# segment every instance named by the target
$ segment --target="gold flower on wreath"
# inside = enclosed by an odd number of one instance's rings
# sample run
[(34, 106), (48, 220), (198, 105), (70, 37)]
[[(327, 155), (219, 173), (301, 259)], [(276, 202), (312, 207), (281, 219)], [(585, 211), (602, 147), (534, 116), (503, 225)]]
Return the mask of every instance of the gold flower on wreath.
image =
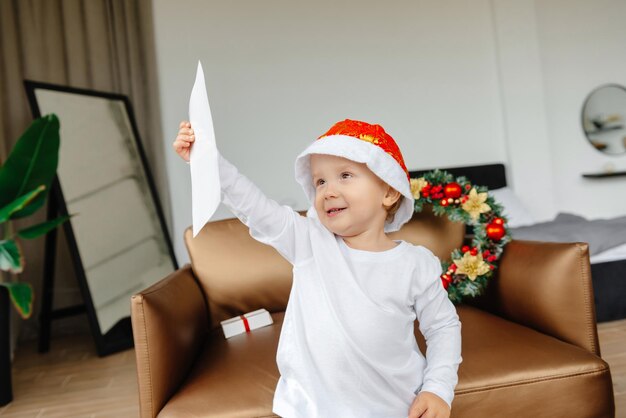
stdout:
[(462, 208), (469, 213), (473, 221), (477, 220), (481, 213), (485, 213), (490, 211), (491, 207), (485, 202), (489, 193), (484, 192), (478, 193), (473, 187), (468, 195), (468, 199), (463, 203)]
[(475, 281), (478, 276), (485, 274), (490, 271), (489, 265), (484, 261), (482, 255), (479, 254), (475, 255), (471, 255), (470, 252), (465, 252), (462, 258), (453, 260), (457, 267), (455, 272), (458, 274), (463, 274), (467, 275), (470, 280)]
[(419, 199), (421, 197), (420, 192), (424, 186), (429, 183), (422, 177), (419, 178), (410, 180), (410, 185), (412, 194), (415, 199)]

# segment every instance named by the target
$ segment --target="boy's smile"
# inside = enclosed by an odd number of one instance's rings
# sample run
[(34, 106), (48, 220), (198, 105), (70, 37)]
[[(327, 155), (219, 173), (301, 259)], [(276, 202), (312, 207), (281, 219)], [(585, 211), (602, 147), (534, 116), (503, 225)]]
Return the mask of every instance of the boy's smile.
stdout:
[(389, 240), (384, 233), (384, 226), (387, 213), (385, 206), (390, 206), (396, 199), (398, 193), (379, 178), (365, 164), (356, 162), (337, 156), (321, 154), (311, 154), (311, 171), (315, 193), (315, 209), (322, 224), (333, 233), (345, 238), (354, 238), (371, 247), (373, 243), (378, 243)]
[(347, 208), (332, 208), (326, 211), (329, 217), (333, 217), (338, 215)]

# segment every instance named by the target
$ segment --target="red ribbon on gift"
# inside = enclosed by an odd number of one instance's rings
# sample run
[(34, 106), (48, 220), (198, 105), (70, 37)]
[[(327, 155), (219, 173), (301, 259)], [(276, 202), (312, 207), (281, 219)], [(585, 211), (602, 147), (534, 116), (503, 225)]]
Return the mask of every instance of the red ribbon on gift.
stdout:
[(250, 329), (249, 324), (247, 318), (243, 315), (241, 315), (240, 318), (242, 318), (246, 332), (250, 332)]

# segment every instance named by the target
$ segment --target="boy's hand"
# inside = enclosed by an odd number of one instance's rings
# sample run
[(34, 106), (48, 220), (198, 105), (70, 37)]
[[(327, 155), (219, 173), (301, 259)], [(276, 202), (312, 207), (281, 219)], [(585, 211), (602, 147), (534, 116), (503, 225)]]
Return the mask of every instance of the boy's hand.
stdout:
[(408, 418), (449, 418), (451, 410), (447, 403), (440, 397), (431, 392), (424, 391), (417, 395), (410, 408)]
[(180, 157), (186, 161), (190, 161), (190, 151), (193, 144), (195, 138), (191, 125), (188, 121), (182, 121), (179, 126), (178, 135), (173, 143), (173, 147)]

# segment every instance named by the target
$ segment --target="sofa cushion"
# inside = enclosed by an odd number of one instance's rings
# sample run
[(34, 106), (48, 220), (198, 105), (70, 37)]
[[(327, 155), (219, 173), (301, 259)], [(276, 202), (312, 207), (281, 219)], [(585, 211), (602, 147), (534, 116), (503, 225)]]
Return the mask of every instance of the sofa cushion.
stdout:
[(445, 216), (435, 216), (432, 212), (431, 206), (426, 205), (422, 212), (414, 214), (411, 220), (404, 225), (400, 230), (388, 234), (391, 239), (401, 239), (416, 245), (423, 245), (433, 252), (441, 261), (450, 260), (451, 252), (456, 248), (460, 248), (463, 242), (465, 231), (465, 224), (458, 222), (452, 222)]
[(275, 416), (271, 411), (274, 392), (279, 375), (275, 360), (280, 332), (285, 312), (271, 313), (274, 322), (272, 325), (256, 329), (249, 333), (239, 335), (226, 339), (220, 327), (214, 330), (208, 335), (206, 344), (188, 377), (179, 390), (158, 414), (158, 418), (177, 417), (205, 417), (242, 418)]
[[(466, 305), (457, 306), (462, 326), (463, 361), (459, 369), (459, 382), (456, 388), (452, 417), (516, 417), (520, 416), (547, 417), (563, 416), (592, 417), (612, 416), (608, 406), (613, 404), (610, 373), (607, 364), (599, 358), (580, 348)], [(227, 340), (218, 328), (210, 334), (203, 352), (183, 386), (161, 411), (158, 417), (203, 416), (238, 417), (257, 417), (274, 416), (271, 411), (274, 390), (279, 379), (275, 358), (284, 313), (273, 313), (274, 324)], [(423, 350), (423, 339), (419, 333), (416, 322), (416, 334)]]
[(292, 266), (274, 249), (253, 239), (249, 234), (248, 228), (237, 218), (209, 222), (194, 239), (191, 228), (185, 230), (185, 242), (187, 246), (193, 271), (207, 297), (211, 323), (211, 328), (220, 327), (220, 321), (262, 308), (272, 312), (279, 312), (285, 310), (292, 284)]
[(470, 306), (464, 305), (457, 308), (462, 325), (462, 356), (464, 360), (459, 367), (459, 382), (455, 390), (452, 417), (525, 417), (542, 418), (565, 417), (614, 417), (612, 382), (608, 364), (598, 357), (584, 349)]

